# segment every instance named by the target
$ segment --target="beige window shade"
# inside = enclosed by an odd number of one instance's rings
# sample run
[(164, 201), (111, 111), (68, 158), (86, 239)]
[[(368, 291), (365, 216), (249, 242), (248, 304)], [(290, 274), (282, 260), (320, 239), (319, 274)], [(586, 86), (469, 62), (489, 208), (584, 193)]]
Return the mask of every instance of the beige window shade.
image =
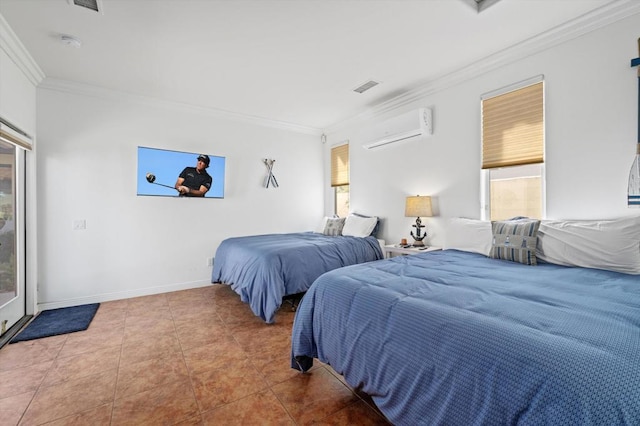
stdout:
[(331, 186), (333, 187), (347, 185), (349, 184), (349, 147), (348, 143), (343, 145), (337, 146), (331, 149)]
[(493, 97), (482, 100), (482, 138), (483, 142), (482, 159), (482, 169), (540, 163), (544, 162), (544, 116), (543, 81)]
[(31, 138), (25, 133), (12, 126), (6, 121), (0, 117), (0, 141), (14, 145), (22, 148), (28, 150), (32, 150)]

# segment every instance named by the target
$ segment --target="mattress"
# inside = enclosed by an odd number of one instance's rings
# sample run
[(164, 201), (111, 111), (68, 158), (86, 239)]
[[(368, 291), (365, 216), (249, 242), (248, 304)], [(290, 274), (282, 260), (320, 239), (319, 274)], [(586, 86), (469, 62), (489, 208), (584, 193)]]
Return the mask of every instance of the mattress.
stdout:
[(272, 323), (284, 296), (305, 292), (317, 277), (328, 271), (349, 265), (381, 259), (383, 255), (378, 240), (374, 237), (329, 236), (312, 232), (271, 234), (230, 238), (223, 241), (216, 252), (212, 274), (212, 282), (220, 282), (230, 285), (243, 301), (249, 304), (254, 313), (268, 323)]
[(344, 268), (324, 274), (314, 282), (299, 305), (292, 333), (292, 367), (306, 372), (315, 358), (332, 366), (350, 386), (366, 392), (390, 421), (396, 424), (462, 425), (483, 424), (640, 424), (640, 277), (615, 272), (542, 263), (534, 267), (455, 250), (446, 250), (401, 257)]

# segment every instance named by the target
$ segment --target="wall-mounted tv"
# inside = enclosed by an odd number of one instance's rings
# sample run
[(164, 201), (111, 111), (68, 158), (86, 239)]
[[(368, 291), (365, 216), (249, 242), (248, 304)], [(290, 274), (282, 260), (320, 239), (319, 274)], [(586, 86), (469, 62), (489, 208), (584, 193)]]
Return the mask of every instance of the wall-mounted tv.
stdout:
[(137, 195), (146, 196), (188, 197), (195, 198), (224, 198), (225, 158), (204, 153), (197, 153), (168, 150), (145, 147), (138, 147), (137, 190)]

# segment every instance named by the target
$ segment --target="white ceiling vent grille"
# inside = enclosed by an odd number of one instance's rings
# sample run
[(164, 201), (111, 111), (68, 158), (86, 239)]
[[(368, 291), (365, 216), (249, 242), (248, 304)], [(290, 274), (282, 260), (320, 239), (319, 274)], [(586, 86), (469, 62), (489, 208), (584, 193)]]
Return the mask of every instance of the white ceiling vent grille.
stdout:
[(372, 80), (371, 80), (367, 82), (354, 89), (354, 91), (358, 93), (362, 93), (366, 91), (379, 84), (380, 83)]
[(463, 0), (464, 2), (469, 4), (473, 7), (478, 11), (478, 13), (484, 10), (490, 6), (498, 2), (500, 0)]
[(102, 0), (68, 0), (68, 4), (78, 6), (100, 13), (104, 13), (102, 11)]

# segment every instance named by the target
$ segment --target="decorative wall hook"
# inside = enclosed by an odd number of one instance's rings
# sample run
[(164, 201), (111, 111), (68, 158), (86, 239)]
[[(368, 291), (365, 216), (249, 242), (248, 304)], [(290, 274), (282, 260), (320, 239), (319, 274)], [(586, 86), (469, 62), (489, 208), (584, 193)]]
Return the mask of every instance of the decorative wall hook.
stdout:
[(269, 188), (270, 184), (274, 187), (279, 187), (279, 185), (275, 176), (273, 173), (273, 167), (276, 160), (274, 159), (264, 159), (263, 162), (267, 168), (268, 172), (267, 179), (266, 177), (265, 184), (265, 188)]

